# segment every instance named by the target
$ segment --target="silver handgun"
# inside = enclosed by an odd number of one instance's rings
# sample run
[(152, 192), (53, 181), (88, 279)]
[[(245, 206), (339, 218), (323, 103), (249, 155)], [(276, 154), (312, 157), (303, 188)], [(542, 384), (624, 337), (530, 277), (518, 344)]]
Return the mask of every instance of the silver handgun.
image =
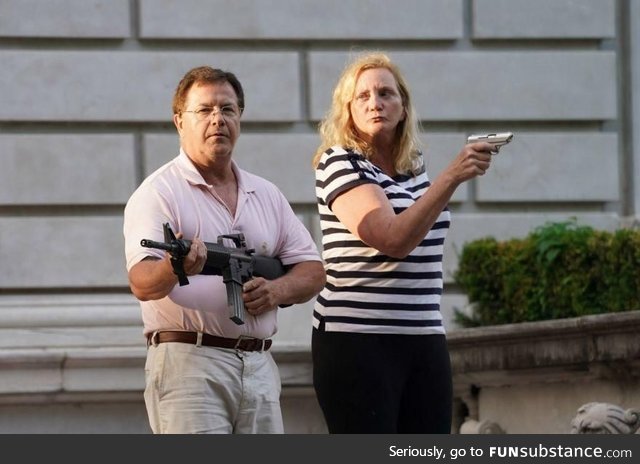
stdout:
[(483, 142), (487, 142), (495, 146), (495, 153), (497, 153), (502, 146), (510, 142), (513, 138), (513, 132), (504, 132), (502, 133), (478, 134), (471, 135), (467, 137), (467, 143)]

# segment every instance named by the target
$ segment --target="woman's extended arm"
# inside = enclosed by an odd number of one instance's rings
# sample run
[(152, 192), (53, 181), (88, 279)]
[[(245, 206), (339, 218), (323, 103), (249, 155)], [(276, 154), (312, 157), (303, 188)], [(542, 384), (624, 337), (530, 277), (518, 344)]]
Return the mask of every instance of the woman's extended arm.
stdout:
[(461, 183), (484, 173), (490, 165), (492, 145), (483, 142), (466, 145), (458, 155), (433, 182), (425, 194), (410, 207), (399, 214), (395, 213), (382, 188), (373, 184), (360, 185), (341, 194), (332, 202), (332, 210), (337, 217), (350, 232), (368, 245), (391, 257), (404, 258), (422, 241), (448, 203), (455, 190)]

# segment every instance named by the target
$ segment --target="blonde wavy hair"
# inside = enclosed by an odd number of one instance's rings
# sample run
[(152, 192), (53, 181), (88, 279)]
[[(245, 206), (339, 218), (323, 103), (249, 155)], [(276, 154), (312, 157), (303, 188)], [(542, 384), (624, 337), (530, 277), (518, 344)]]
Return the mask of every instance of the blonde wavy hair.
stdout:
[(406, 114), (405, 119), (399, 123), (397, 127), (394, 157), (396, 171), (403, 174), (416, 173), (422, 168), (422, 160), (420, 154), (420, 145), (417, 137), (418, 131), (418, 123), (416, 113), (412, 104), (408, 86), (398, 67), (394, 64), (386, 54), (381, 52), (368, 52), (356, 57), (344, 69), (333, 92), (332, 103), (331, 107), (319, 125), (319, 130), (321, 142), (313, 158), (312, 167), (316, 168), (322, 155), (328, 148), (337, 145), (361, 152), (368, 160), (372, 154), (373, 147), (359, 137), (350, 110), (350, 104), (354, 97), (357, 80), (363, 71), (370, 69), (382, 68), (387, 69), (394, 75)]

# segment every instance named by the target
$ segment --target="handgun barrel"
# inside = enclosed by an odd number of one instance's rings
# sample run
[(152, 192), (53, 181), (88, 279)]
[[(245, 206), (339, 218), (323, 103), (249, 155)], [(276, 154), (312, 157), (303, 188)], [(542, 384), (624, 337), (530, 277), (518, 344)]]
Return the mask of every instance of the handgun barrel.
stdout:
[(472, 143), (479, 142), (483, 141), (491, 143), (495, 145), (503, 145), (509, 143), (513, 138), (513, 133), (509, 132), (502, 133), (480, 134), (470, 135), (467, 139), (467, 143)]

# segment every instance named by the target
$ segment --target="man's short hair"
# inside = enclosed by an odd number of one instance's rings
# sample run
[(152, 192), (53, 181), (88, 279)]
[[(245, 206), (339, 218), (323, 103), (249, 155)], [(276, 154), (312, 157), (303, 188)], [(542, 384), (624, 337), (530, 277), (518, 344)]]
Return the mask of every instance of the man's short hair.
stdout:
[(228, 82), (233, 88), (236, 94), (240, 111), (244, 111), (244, 92), (241, 84), (237, 77), (231, 72), (226, 71), (208, 66), (194, 67), (186, 73), (177, 86), (173, 99), (172, 106), (173, 114), (179, 114), (184, 110), (186, 98), (189, 91), (194, 84), (202, 84), (224, 82)]

